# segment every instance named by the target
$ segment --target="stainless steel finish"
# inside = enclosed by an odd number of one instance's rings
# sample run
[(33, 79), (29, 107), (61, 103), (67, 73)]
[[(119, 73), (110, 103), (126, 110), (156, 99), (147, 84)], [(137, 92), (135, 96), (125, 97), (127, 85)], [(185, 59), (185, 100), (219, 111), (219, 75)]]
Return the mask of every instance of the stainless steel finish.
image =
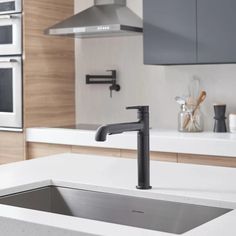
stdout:
[(0, 19), (8, 19), (12, 18), (11, 15), (0, 15)]
[(14, 19), (15, 17), (15, 19), (19, 17), (19, 15), (17, 14), (15, 15), (0, 15), (0, 20), (3, 19)]
[(20, 13), (22, 10), (22, 0), (0, 0), (0, 4), (3, 3), (11, 2), (15, 2), (15, 8), (14, 10), (4, 11), (0, 11), (0, 14), (5, 14)]
[(9, 131), (20, 132), (23, 130), (22, 105), (22, 58), (16, 55), (22, 55), (22, 16), (20, 13), (22, 10), (22, 0), (0, 0), (0, 56), (5, 56), (0, 58), (0, 69), (1, 75), (0, 79), (1, 85), (1, 93), (0, 95), (1, 99), (0, 122), (0, 130)]
[(0, 58), (0, 63), (15, 63), (19, 62), (15, 59), (8, 59), (8, 60), (4, 58)]
[(4, 204), (43, 211), (77, 217), (125, 225), (165, 232), (176, 234), (182, 234), (205, 223), (231, 211), (230, 209), (219, 208), (188, 204), (133, 197), (105, 193), (58, 187), (49, 186), (44, 188), (34, 190), (13, 195), (0, 198), (0, 204)]
[(0, 44), (0, 56), (5, 55), (17, 55), (22, 53), (22, 19), (21, 14), (16, 14), (13, 16), (8, 16), (0, 17), (0, 27), (3, 26), (12, 26), (12, 40), (13, 40), (11, 44)]
[(45, 33), (51, 35), (61, 35), (81, 38), (96, 37), (102, 37), (123, 36), (134, 35), (142, 33), (143, 29), (142, 28), (143, 26), (142, 19), (129, 9), (126, 5), (126, 0), (95, 0), (94, 6), (83, 11), (53, 26), (46, 30)]
[(23, 132), (23, 128), (8, 128), (0, 127), (0, 130), (3, 131), (12, 132), (16, 132), (20, 133)]
[(14, 131), (12, 130), (22, 131), (22, 61), (21, 57), (5, 57), (0, 60), (3, 60), (3, 63), (0, 62), (0, 69), (8, 68), (12, 68), (12, 72), (13, 98), (13, 112), (0, 112), (0, 130), (9, 130)]
[(94, 0), (94, 5), (101, 5), (114, 4), (121, 5), (125, 6), (126, 4), (126, 0)]

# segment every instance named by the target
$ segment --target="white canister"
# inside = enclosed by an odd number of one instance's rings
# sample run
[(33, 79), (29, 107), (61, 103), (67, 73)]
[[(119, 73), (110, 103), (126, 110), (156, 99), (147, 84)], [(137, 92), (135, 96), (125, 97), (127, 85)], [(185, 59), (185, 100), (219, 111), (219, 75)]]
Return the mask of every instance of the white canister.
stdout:
[(229, 131), (232, 133), (236, 133), (236, 114), (230, 114), (229, 117)]

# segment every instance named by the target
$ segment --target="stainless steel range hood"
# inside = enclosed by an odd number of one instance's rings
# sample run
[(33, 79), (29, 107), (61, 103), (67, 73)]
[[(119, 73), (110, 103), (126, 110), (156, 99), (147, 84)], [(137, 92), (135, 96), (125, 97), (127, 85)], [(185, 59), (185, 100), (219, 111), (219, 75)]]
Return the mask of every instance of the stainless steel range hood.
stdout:
[(142, 19), (138, 16), (126, 6), (126, 0), (94, 0), (94, 6), (87, 9), (47, 29), (45, 33), (51, 35), (55, 35), (75, 37), (81, 38), (100, 37), (123, 36), (131, 35), (135, 35), (139, 34), (143, 32), (142, 25), (143, 27)]

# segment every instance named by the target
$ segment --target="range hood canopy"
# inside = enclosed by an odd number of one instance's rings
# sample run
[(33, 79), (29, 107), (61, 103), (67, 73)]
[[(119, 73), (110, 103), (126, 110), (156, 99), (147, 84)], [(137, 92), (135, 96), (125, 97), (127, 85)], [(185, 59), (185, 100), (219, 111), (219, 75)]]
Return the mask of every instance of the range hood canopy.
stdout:
[(75, 37), (79, 38), (100, 37), (122, 36), (133, 35), (139, 34), (143, 32), (143, 26), (142, 19), (138, 16), (126, 6), (126, 0), (94, 0), (94, 6), (87, 9), (57, 24), (47, 29), (45, 33), (51, 35), (55, 35)]

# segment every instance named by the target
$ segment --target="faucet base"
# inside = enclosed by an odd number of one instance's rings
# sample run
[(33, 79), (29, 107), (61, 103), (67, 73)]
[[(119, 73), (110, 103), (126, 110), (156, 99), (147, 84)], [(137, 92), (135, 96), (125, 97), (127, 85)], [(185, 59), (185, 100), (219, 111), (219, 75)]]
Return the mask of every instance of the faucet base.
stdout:
[(152, 189), (152, 186), (136, 186), (137, 189), (141, 190), (145, 190)]

